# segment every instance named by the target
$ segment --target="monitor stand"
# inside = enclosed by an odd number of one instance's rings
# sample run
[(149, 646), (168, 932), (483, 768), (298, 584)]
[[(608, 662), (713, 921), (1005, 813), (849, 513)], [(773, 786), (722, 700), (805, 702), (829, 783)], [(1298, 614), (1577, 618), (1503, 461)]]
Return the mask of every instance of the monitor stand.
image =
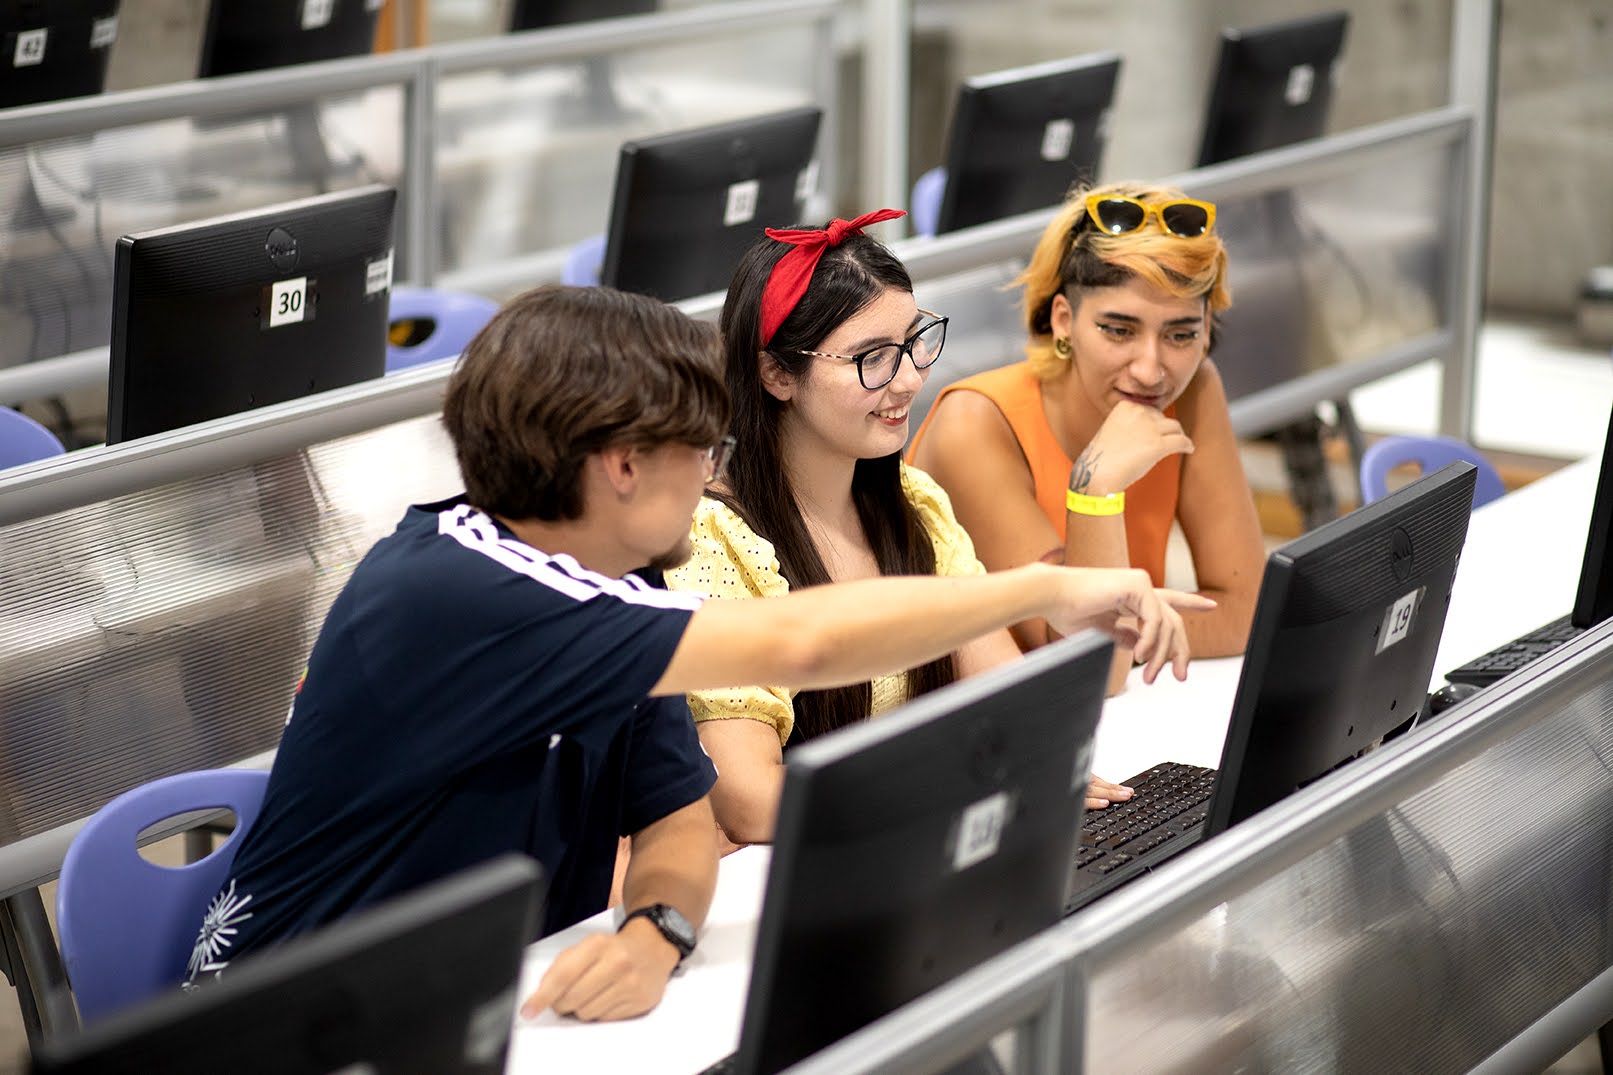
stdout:
[(10, 218), (10, 228), (15, 232), (36, 230), (55, 231), (58, 227), (71, 221), (78, 215), (75, 211), (64, 206), (46, 206), (40, 199), (36, 185), (30, 175), (24, 182)]
[(581, 61), (581, 89), (576, 95), (562, 98), (556, 102), (555, 121), (563, 127), (616, 126), (641, 117), (641, 112), (623, 105), (615, 87), (611, 57), (594, 56)]
[[(192, 129), (198, 136), (218, 138), (221, 130), (252, 124), (261, 125), (270, 152), (277, 158), (266, 162), (265, 177), (273, 182), (285, 182), (312, 188), (315, 193), (328, 193), (339, 167), (333, 162), (326, 144), (318, 105), (310, 102), (262, 112), (238, 113), (192, 120)], [(217, 166), (223, 174), (235, 175), (219, 165), (217, 146), (198, 146), (180, 193), (181, 202), (216, 197), (216, 192), (204, 177)]]
[(294, 182), (311, 184), (317, 193), (326, 193), (331, 189), (330, 184), (334, 169), (323, 134), (317, 105), (308, 103), (289, 107), (283, 114), (285, 126), (285, 137), (291, 165), (291, 177)]

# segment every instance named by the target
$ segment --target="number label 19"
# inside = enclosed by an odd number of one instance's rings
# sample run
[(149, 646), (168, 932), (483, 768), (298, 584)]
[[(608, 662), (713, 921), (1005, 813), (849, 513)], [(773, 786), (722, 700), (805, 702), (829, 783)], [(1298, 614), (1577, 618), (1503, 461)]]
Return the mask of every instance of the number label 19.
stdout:
[(1403, 596), (1394, 602), (1386, 612), (1380, 629), (1378, 643), (1374, 653), (1381, 653), (1386, 649), (1404, 639), (1408, 633), (1413, 621), (1424, 590), (1420, 588)]

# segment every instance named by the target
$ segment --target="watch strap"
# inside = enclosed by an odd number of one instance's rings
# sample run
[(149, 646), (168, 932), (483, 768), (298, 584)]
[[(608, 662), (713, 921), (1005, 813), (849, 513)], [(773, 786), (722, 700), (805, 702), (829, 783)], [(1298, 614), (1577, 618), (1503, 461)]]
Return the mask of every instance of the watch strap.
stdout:
[(693, 938), (684, 936), (668, 923), (666, 912), (674, 910), (665, 904), (652, 904), (629, 912), (624, 918), (618, 932), (634, 919), (642, 917), (651, 922), (668, 942), (678, 951), (680, 962), (692, 953), (695, 946)]

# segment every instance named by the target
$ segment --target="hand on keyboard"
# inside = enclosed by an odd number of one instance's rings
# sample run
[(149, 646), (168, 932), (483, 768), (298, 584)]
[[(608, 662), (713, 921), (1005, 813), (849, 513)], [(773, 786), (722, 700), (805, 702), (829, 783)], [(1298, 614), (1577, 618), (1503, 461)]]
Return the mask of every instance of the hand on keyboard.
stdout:
[(1106, 807), (1112, 802), (1123, 802), (1132, 798), (1133, 789), (1124, 785), (1112, 783), (1094, 774), (1090, 779), (1085, 806), (1089, 811)]

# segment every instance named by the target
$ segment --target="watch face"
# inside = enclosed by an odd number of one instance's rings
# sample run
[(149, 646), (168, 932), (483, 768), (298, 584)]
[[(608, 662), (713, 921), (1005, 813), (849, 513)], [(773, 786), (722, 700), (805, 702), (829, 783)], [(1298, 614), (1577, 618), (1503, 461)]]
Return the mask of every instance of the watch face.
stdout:
[(694, 928), (684, 916), (674, 907), (665, 904), (656, 906), (653, 918), (670, 940), (687, 954), (695, 947), (696, 935)]

